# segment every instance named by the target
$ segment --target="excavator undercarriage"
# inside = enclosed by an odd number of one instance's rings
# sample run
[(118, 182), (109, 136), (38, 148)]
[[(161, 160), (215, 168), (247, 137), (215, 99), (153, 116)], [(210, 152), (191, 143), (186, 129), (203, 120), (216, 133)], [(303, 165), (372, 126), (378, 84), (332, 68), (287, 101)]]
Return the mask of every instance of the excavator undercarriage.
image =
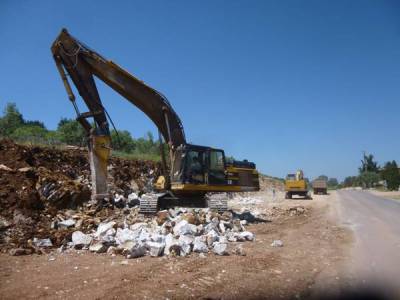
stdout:
[[(165, 96), (130, 74), (115, 63), (106, 59), (70, 35), (67, 30), (63, 29), (51, 47), (52, 54), (70, 100), (74, 107), (77, 114), (77, 119), (87, 132), (88, 140), (89, 157), (92, 181), (92, 201), (100, 201), (110, 197), (107, 187), (107, 168), (108, 160), (111, 150), (111, 142), (107, 111), (103, 106), (95, 82), (95, 77), (101, 80), (142, 111), (153, 121), (160, 133), (160, 151), (163, 169), (163, 175), (157, 181), (155, 189), (160, 194), (146, 195), (141, 198), (140, 206), (143, 213), (155, 213), (158, 209), (174, 205), (197, 206), (208, 206), (221, 212), (227, 209), (227, 201), (206, 196), (211, 193), (255, 191), (259, 189), (258, 173), (254, 163), (246, 161), (228, 161), (223, 150), (189, 144), (186, 140), (182, 122)], [(69, 76), (90, 111), (81, 114), (67, 76)], [(164, 152), (163, 142), (168, 145), (168, 156)], [(91, 123), (86, 119), (92, 119)]]

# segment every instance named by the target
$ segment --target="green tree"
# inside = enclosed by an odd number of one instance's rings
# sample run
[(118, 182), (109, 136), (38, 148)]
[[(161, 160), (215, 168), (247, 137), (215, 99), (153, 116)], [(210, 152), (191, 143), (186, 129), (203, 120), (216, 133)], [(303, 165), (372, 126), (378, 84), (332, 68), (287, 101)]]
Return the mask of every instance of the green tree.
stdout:
[(345, 178), (343, 182), (343, 186), (346, 187), (351, 187), (355, 186), (357, 181), (357, 177), (355, 176), (349, 176)]
[(375, 172), (367, 171), (366, 172), (362, 172), (358, 177), (359, 182), (363, 187), (370, 188), (374, 186), (375, 184), (379, 182), (380, 178), (379, 174)]
[(47, 143), (47, 135), (48, 131), (44, 128), (40, 126), (34, 125), (25, 125), (23, 126), (18, 128), (14, 130), (10, 137), (15, 140), (22, 142), (29, 142), (35, 144), (42, 144)]
[(337, 179), (335, 178), (329, 178), (327, 182), (327, 185), (330, 187), (335, 187), (339, 185), (337, 184), (339, 184)]
[(374, 161), (374, 156), (371, 154), (367, 155), (366, 153), (363, 154), (363, 158), (361, 161), (362, 164), (360, 168), (359, 167), (359, 172), (360, 174), (366, 172), (373, 172), (377, 173), (379, 171), (379, 167), (376, 161)]
[(83, 128), (78, 121), (70, 119), (62, 118), (64, 119), (61, 119), (58, 125), (57, 129), (59, 136), (61, 142), (71, 145), (81, 146), (84, 144), (85, 140), (86, 134)]
[(42, 128), (45, 129), (46, 129), (46, 128), (43, 122), (36, 120), (32, 121), (25, 121), (25, 125), (33, 126), (37, 126)]
[(388, 190), (398, 190), (400, 185), (400, 172), (397, 164), (394, 160), (391, 162), (387, 162), (384, 167), (381, 173), (382, 179), (386, 181), (387, 185)]
[(16, 104), (14, 103), (7, 103), (7, 104), (4, 110), (4, 114), (2, 118), (0, 118), (0, 136), (3, 136), (10, 137), (13, 132), (18, 128), (24, 125), (24, 120), (22, 115), (17, 108)]
[(131, 135), (128, 131), (125, 130), (116, 132), (117, 131), (113, 130), (111, 132), (111, 138), (114, 151), (115, 150), (124, 152), (128, 153), (132, 153), (135, 149), (135, 142)]

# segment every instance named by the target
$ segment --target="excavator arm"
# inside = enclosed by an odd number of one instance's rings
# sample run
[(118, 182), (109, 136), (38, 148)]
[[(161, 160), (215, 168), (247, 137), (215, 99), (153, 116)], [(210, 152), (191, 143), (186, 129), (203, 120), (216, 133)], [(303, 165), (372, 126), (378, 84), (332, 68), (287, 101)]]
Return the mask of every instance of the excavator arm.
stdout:
[(165, 96), (160, 93), (132, 75), (113, 62), (106, 59), (80, 42), (69, 34), (66, 29), (63, 29), (52, 45), (51, 49), (55, 60), (65, 85), (71, 101), (75, 101), (73, 94), (66, 77), (63, 71), (66, 70), (89, 109), (90, 113), (81, 117), (89, 116), (94, 118), (96, 125), (102, 134), (108, 134), (109, 131), (105, 111), (99, 96), (94, 79), (94, 76), (100, 79), (141, 110), (152, 120), (167, 142), (176, 147), (186, 143), (184, 131), (180, 118), (175, 112)]
[[(171, 159), (173, 150), (186, 143), (184, 131), (181, 121), (166, 98), (160, 93), (132, 75), (113, 62), (106, 59), (70, 35), (67, 30), (63, 29), (52, 45), (51, 50), (68, 95), (78, 115), (77, 119), (89, 134), (89, 156), (91, 168), (93, 187), (92, 198), (99, 199), (107, 196), (107, 163), (110, 147), (110, 133), (106, 110), (103, 106), (96, 85), (94, 76), (101, 80), (112, 88), (147, 115), (154, 123), (165, 140), (169, 144)], [(89, 111), (84, 113), (80, 112), (76, 103), (75, 97), (69, 84), (68, 74), (87, 107)], [(94, 127), (88, 122), (86, 118), (94, 118)]]

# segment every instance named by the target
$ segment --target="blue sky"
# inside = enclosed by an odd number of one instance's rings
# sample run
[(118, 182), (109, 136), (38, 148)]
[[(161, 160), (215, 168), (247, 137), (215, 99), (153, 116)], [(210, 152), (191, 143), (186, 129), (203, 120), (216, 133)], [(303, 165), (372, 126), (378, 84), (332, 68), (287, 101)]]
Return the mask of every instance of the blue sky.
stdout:
[[(255, 161), (259, 169), (264, 173), (281, 177), (301, 167), (310, 178), (323, 174), (341, 179), (345, 176), (355, 174), (364, 150), (374, 154), (380, 163), (394, 159), (400, 161), (399, 117), (400, 113), (400, 1), (150, 1), (4, 1), (0, 2), (0, 108), (4, 107), (6, 102), (15, 102), (26, 119), (40, 119), (51, 129), (55, 129), (61, 117), (74, 117), (74, 111), (68, 100), (50, 53), (50, 45), (63, 26), (76, 37), (107, 58), (111, 59), (136, 76), (166, 95), (183, 121), (188, 140), (193, 143), (223, 148), (230, 155)], [(105, 85), (98, 83), (102, 99), (118, 128), (129, 130), (134, 137), (141, 137), (149, 130), (156, 134), (156, 129), (146, 116)]]

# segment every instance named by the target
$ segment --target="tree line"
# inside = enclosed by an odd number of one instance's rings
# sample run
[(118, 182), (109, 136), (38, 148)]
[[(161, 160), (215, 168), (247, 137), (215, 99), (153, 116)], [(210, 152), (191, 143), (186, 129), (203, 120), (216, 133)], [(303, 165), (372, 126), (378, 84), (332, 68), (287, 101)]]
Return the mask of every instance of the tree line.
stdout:
[[(54, 146), (63, 145), (86, 146), (86, 133), (78, 121), (72, 119), (62, 118), (59, 122), (56, 130), (51, 130), (47, 129), (43, 122), (35, 120), (25, 120), (23, 116), (19, 111), (15, 103), (7, 103), (4, 109), (2, 118), (0, 116), (0, 138), (9, 138), (21, 143), (28, 143), (38, 145), (47, 145)], [(114, 154), (124, 156), (158, 160), (159, 158), (159, 142), (154, 140), (152, 133), (148, 132), (145, 137), (133, 138), (129, 132), (125, 130), (111, 130), (111, 138), (113, 142), (113, 149)]]
[(400, 185), (400, 170), (395, 160), (390, 161), (386, 162), (381, 168), (375, 160), (373, 155), (364, 153), (363, 157), (361, 161), (361, 165), (358, 170), (358, 176), (350, 176), (346, 177), (342, 183), (342, 187), (354, 187), (358, 186), (368, 188), (379, 186), (383, 186), (389, 190), (398, 190)]

